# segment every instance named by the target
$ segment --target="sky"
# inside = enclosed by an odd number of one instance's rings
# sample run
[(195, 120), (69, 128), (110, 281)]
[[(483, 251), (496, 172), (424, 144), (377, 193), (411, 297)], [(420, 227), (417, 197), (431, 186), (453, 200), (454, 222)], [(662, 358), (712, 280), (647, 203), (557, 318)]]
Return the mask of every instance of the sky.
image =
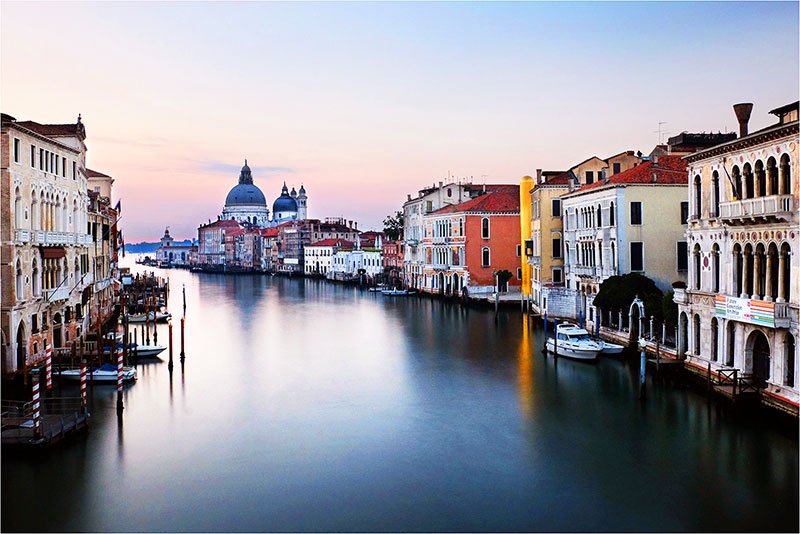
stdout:
[(750, 131), (775, 122), (767, 111), (799, 99), (798, 3), (542, 2), (341, 3), (181, 2), (20, 3), (0, 2), (0, 108), (16, 118), (44, 123), (71, 123), (81, 114), (87, 131), (87, 166), (115, 177), (114, 198), (123, 200), (122, 228), (128, 243), (157, 240), (167, 225), (175, 238), (196, 237), (196, 226), (219, 215), (245, 157), (270, 206), (283, 185), (307, 188), (310, 218), (342, 217), (357, 220), (361, 229), (382, 228), (382, 220), (422, 187), (441, 181), (471, 179), (477, 183), (515, 183), (538, 168), (560, 171), (593, 155), (606, 157), (628, 149), (649, 153), (659, 140), (658, 128), (668, 133), (738, 130), (732, 104), (754, 102)]

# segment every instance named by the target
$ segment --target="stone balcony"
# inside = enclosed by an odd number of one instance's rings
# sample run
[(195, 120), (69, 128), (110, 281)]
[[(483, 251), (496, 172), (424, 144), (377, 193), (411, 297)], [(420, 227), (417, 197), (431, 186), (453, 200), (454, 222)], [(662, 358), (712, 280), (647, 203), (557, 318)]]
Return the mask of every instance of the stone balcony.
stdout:
[(15, 244), (19, 245), (28, 244), (43, 246), (87, 246), (93, 243), (91, 235), (81, 233), (20, 229), (15, 230)]
[(599, 274), (599, 270), (597, 267), (581, 266), (573, 266), (571, 269), (572, 273), (579, 276), (585, 276), (594, 277)]
[(674, 294), (673, 301), (677, 304), (681, 304), (685, 305), (689, 304), (689, 295), (685, 288), (673, 288)]
[(774, 308), (774, 319), (776, 328), (789, 328), (792, 321), (792, 310), (788, 302), (776, 302)]
[(757, 221), (780, 220), (791, 222), (795, 219), (795, 203), (792, 195), (773, 195), (730, 202), (721, 203), (719, 218), (724, 221), (733, 224), (747, 224)]
[(67, 300), (70, 296), (70, 289), (69, 285), (65, 282), (62, 286), (55, 289), (47, 289), (43, 291), (43, 295), (47, 302), (54, 302), (63, 300)]

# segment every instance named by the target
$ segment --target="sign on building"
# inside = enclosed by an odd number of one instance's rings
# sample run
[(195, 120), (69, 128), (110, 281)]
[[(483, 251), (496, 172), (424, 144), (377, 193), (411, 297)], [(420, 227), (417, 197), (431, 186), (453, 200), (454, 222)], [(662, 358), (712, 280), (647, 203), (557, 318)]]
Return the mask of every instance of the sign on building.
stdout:
[(746, 299), (716, 295), (715, 300), (716, 316), (722, 318), (734, 320), (768, 327), (775, 328), (774, 302), (769, 302), (758, 300)]

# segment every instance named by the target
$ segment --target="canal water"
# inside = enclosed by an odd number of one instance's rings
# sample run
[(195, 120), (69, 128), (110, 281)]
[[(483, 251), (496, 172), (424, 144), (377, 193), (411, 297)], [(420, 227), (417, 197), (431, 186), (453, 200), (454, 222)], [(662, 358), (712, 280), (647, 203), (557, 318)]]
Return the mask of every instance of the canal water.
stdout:
[[(759, 419), (741, 420), (694, 392), (651, 382), (645, 403), (637, 401), (637, 368), (608, 358), (591, 365), (542, 355), (543, 331), (513, 310), (501, 313), (495, 325), (493, 313), (422, 298), (391, 298), (321, 281), (252, 275), (231, 276), (155, 270), (171, 279), (170, 310), (177, 319), (181, 314), (181, 287), (186, 286), (186, 362), (170, 375), (166, 361), (138, 365), (139, 381), (125, 389), (123, 417), (115, 416), (115, 386), (95, 386), (91, 395), (92, 427), (88, 435), (36, 459), (2, 455), (2, 531), (798, 531), (798, 441), (791, 433), (781, 432)], [(167, 325), (159, 325), (158, 342), (167, 343)], [(63, 395), (78, 395), (77, 388), (63, 387)], [(179, 342), (179, 324), (176, 320), (175, 347)]]

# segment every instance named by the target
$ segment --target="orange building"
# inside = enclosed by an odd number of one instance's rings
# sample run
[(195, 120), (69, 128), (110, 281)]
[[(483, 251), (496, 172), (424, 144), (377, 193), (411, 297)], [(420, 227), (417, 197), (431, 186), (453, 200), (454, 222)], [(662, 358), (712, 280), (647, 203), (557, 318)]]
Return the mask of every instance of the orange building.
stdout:
[(519, 185), (493, 185), (488, 191), (466, 202), (441, 208), (425, 216), (422, 244), (425, 256), (423, 271), (423, 291), (447, 296), (476, 295), (494, 292), (495, 272), (506, 270), (513, 274), (507, 286), (520, 286), (522, 277), (520, 265), (519, 220)]

